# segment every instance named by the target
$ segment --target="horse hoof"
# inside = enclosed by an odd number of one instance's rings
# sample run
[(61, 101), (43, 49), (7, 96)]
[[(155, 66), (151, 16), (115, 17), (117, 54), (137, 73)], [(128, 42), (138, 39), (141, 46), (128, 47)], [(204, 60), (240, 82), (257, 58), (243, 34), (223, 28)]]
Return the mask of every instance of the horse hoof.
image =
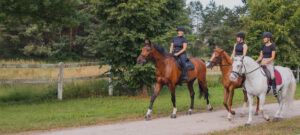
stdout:
[(231, 111), (231, 114), (234, 115), (235, 115), (235, 111)]
[(248, 127), (252, 124), (247, 123), (243, 126)]
[(146, 115), (145, 118), (147, 121), (151, 119), (150, 115)]
[(279, 117), (276, 117), (271, 121), (276, 122), (281, 121), (283, 119)]
[(258, 116), (258, 112), (254, 112), (256, 113), (253, 115)]
[(231, 121), (233, 119), (231, 118), (227, 118), (228, 121)]
[(187, 115), (191, 115), (192, 113), (192, 111), (189, 111), (185, 114)]
[(270, 121), (270, 118), (268, 117), (264, 119), (267, 121)]
[(173, 114), (172, 113), (171, 118), (175, 119), (176, 118), (176, 114)]
[(213, 107), (212, 107), (208, 109), (210, 110), (208, 111), (213, 111)]

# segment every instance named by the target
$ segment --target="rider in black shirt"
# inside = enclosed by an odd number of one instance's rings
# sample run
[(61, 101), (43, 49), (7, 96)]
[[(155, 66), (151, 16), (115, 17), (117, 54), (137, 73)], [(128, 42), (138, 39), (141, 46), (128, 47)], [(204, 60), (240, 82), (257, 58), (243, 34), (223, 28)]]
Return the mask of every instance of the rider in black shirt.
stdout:
[(236, 56), (246, 56), (247, 50), (248, 48), (246, 43), (245, 42), (245, 34), (243, 32), (239, 32), (236, 34), (236, 38), (237, 42), (234, 46), (234, 47), (231, 57), (232, 58)]
[(262, 60), (261, 64), (266, 70), (267, 75), (270, 74), (269, 86), (268, 90), (270, 89), (270, 85), (272, 85), (273, 93), (277, 99), (278, 98), (279, 98), (277, 94), (276, 85), (276, 81), (274, 71), (274, 60), (276, 52), (276, 48), (272, 38), (272, 33), (268, 32), (264, 32), (263, 35), (263, 39), (265, 43), (266, 44), (262, 45), (259, 58), (255, 61), (258, 62)]
[(187, 69), (186, 65), (186, 61), (188, 60), (186, 52), (187, 46), (187, 42), (188, 42), (186, 38), (183, 37), (185, 29), (183, 29), (185, 28), (181, 26), (177, 28), (177, 37), (174, 37), (172, 40), (171, 46), (170, 49), (170, 53), (172, 53), (174, 49), (174, 56), (178, 56), (179, 60), (180, 58), (182, 69), (183, 67), (183, 73), (182, 77), (183, 75), (183, 80), (189, 81), (188, 80)]

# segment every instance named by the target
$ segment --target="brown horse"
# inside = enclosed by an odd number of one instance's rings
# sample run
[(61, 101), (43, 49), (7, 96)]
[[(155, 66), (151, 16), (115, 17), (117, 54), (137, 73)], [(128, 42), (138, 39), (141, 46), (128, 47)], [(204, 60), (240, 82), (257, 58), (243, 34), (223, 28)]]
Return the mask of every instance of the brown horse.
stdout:
[[(153, 44), (149, 40), (145, 40), (145, 45), (142, 49), (142, 51), (137, 59), (137, 63), (142, 65), (148, 61), (146, 60), (154, 60), (156, 68), (156, 82), (154, 90), (147, 113), (145, 117), (148, 121), (150, 118), (150, 112), (151, 114), (153, 104), (161, 89), (164, 85), (168, 86), (170, 90), (171, 94), (171, 100), (173, 104), (173, 112), (170, 118), (176, 118), (176, 112), (175, 93), (176, 83), (178, 82), (182, 72), (177, 65), (174, 57), (169, 53), (165, 52), (163, 47)], [(198, 79), (199, 88), (200, 92), (200, 97), (204, 93), (209, 110), (211, 110), (214, 108), (210, 104), (208, 97), (209, 94), (206, 83), (206, 65), (201, 59), (197, 58), (191, 58), (189, 59), (195, 66), (194, 70), (189, 70), (188, 73), (188, 82), (187, 82), (191, 100), (190, 108), (186, 114), (190, 115), (194, 106), (194, 98), (195, 92), (194, 94), (193, 84), (196, 79)], [(181, 83), (186, 83), (185, 81)]]
[[(228, 55), (225, 51), (217, 47), (216, 48), (213, 52), (210, 60), (207, 64), (207, 68), (211, 68), (217, 65), (219, 65), (222, 73), (222, 82), (224, 89), (224, 101), (223, 103), (228, 112), (229, 112), (227, 118), (228, 120), (232, 120), (231, 115), (235, 115), (235, 110), (234, 112), (231, 108), (232, 106), (232, 102), (235, 88), (240, 88), (242, 87), (244, 82), (242, 77), (239, 78), (238, 81), (234, 82), (230, 81), (229, 77), (230, 77), (231, 72), (232, 68), (232, 61)], [(243, 89), (244, 97), (244, 103), (243, 108), (244, 106), (244, 112), (246, 108), (247, 99), (248, 100), (247, 96), (247, 92), (244, 90)], [(257, 96), (257, 106), (255, 115), (258, 115), (259, 105), (259, 100)], [(228, 97), (229, 94), (229, 105), (227, 105)], [(241, 116), (244, 116), (245, 111), (244, 113), (241, 113)]]

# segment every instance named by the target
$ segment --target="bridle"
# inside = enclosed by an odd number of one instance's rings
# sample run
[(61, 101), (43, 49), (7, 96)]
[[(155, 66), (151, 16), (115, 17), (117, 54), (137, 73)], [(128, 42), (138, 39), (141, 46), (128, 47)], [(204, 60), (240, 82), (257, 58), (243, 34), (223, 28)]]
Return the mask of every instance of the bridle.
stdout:
[[(151, 54), (153, 52), (152, 47), (149, 43), (146, 43), (144, 46), (144, 47), (149, 46), (151, 48), (149, 52)], [(140, 54), (139, 56), (145, 59), (148, 59), (147, 56), (146, 56), (141, 53)], [(148, 50), (147, 49), (147, 51), (148, 51)]]
[(242, 65), (242, 66), (237, 73), (237, 71), (231, 71), (234, 75), (234, 76), (238, 77), (236, 76), (240, 77), (244, 75), (241, 73), (244, 66), (245, 72), (244, 74), (249, 74), (259, 69), (261, 67), (259, 66), (253, 70), (248, 72), (247, 71), (246, 67), (245, 67), (244, 63), (243, 59), (244, 61), (244, 56), (243, 55), (241, 61)]

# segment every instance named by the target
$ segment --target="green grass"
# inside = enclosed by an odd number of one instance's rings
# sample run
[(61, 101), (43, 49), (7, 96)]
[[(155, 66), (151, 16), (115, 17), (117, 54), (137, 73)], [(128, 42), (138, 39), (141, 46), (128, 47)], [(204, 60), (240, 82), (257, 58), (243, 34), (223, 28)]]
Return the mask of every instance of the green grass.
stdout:
[(253, 135), (293, 135), (300, 134), (300, 117), (295, 117), (297, 118), (292, 118), (288, 119), (278, 122), (271, 122), (260, 124), (253, 126), (247, 127), (241, 126), (237, 128), (229, 130), (221, 131), (210, 133), (208, 134), (211, 135)]
[[(143, 119), (144, 116), (148, 107), (150, 98), (130, 97), (126, 96), (110, 97), (104, 97), (101, 96), (97, 97), (83, 98), (73, 99), (71, 98), (60, 101), (56, 100), (45, 100), (29, 102), (0, 102), (0, 133), (11, 133), (34, 130), (38, 130), (85, 125), (100, 124), (121, 121)], [(152, 115), (152, 119), (163, 116), (169, 116), (172, 111), (172, 105), (169, 90), (165, 87), (161, 92), (154, 104)], [(176, 102), (179, 113), (184, 113), (188, 110), (190, 102), (189, 93), (185, 85), (176, 88)], [(224, 109), (222, 104), (223, 100), (223, 87), (219, 85), (216, 87), (209, 87), (211, 105), (218, 109)], [(198, 112), (208, 110), (204, 99), (195, 98), (195, 111)], [(243, 99), (242, 90), (238, 88), (235, 92), (234, 101), (234, 106), (242, 105)], [(295, 93), (298, 100), (300, 97), (300, 88), (299, 84)], [(268, 102), (275, 102), (275, 99), (272, 95), (267, 97)], [(195, 84), (195, 91), (198, 96), (199, 91)]]
[[(54, 100), (57, 98), (57, 83), (53, 84), (1, 84), (0, 87), (0, 103), (11, 103), (15, 102), (28, 103), (45, 101)], [(83, 98), (101, 96), (99, 95), (104, 96), (108, 95), (107, 88), (108, 82), (105, 80), (93, 80), (89, 81), (81, 81), (66, 83), (63, 84), (63, 99)]]

